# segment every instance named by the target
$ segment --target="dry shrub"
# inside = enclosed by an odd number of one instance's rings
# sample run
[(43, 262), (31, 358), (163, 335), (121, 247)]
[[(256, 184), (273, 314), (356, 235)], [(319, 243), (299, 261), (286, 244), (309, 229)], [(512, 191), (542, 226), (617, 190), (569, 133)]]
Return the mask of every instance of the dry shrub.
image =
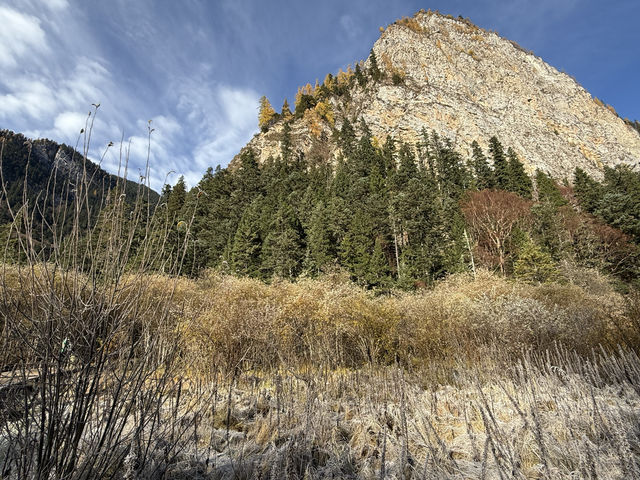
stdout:
[(424, 29), (420, 23), (416, 19), (412, 17), (403, 17), (395, 23), (406, 27), (410, 30), (416, 33), (424, 33)]
[[(238, 368), (247, 369), (280, 368), (283, 364), (294, 368), (326, 366), (332, 368), (399, 363), (407, 365), (422, 365), (461, 356), (479, 358), (487, 348), (498, 347), (515, 356), (523, 349), (545, 350), (559, 343), (586, 353), (601, 344), (610, 348), (621, 342), (621, 332), (631, 330), (630, 311), (621, 297), (604, 283), (588, 289), (579, 285), (554, 283), (535, 286), (514, 282), (484, 270), (478, 270), (475, 280), (470, 274), (453, 275), (431, 290), (378, 297), (355, 285), (330, 278), (301, 280), (296, 283), (281, 281), (268, 285), (255, 280), (223, 276), (194, 281), (186, 289), (199, 299), (186, 308), (193, 312), (196, 302), (201, 312), (194, 321), (182, 322), (179, 329), (186, 355), (195, 365), (195, 370), (203, 374), (221, 370), (228, 373)], [(198, 285), (205, 281), (206, 289)]]

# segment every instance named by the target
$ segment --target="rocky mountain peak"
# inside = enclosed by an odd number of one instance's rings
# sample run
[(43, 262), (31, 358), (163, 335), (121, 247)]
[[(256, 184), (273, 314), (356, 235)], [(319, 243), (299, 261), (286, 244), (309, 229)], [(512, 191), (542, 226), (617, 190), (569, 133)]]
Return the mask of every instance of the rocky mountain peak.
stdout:
[[(279, 155), (283, 138), (284, 122), (289, 120), (293, 149), (308, 155), (321, 154), (336, 158), (340, 151), (332, 137), (346, 117), (358, 128), (363, 119), (375, 138), (381, 142), (391, 135), (398, 140), (417, 143), (424, 131), (433, 131), (451, 140), (464, 155), (471, 156), (471, 144), (475, 139), (486, 152), (489, 137), (496, 135), (503, 144), (513, 148), (530, 172), (539, 168), (558, 178), (570, 178), (577, 166), (598, 178), (605, 165), (613, 166), (620, 163), (637, 164), (640, 160), (640, 135), (609, 107), (593, 97), (570, 76), (557, 70), (532, 53), (493, 32), (484, 30), (463, 19), (422, 11), (410, 18), (404, 18), (387, 27), (373, 46), (375, 62), (383, 77), (375, 82), (368, 73), (366, 82), (359, 81), (353, 69), (328, 77), (322, 85), (300, 89), (298, 101), (306, 94), (308, 102), (304, 106), (298, 105), (293, 119), (278, 118), (248, 143), (261, 161)], [(371, 72), (371, 57), (357, 65), (360, 72)]]

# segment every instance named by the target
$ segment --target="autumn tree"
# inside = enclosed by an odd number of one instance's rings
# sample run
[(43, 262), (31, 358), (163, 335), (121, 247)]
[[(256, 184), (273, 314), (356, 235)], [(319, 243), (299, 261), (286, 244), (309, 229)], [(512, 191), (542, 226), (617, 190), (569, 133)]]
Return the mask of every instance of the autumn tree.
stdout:
[(260, 130), (265, 132), (269, 129), (270, 124), (276, 113), (266, 96), (262, 96), (260, 100), (259, 117), (258, 121)]
[(292, 113), (287, 99), (285, 97), (282, 108), (281, 112), (281, 116), (285, 119), (291, 118), (292, 114)]
[(532, 202), (521, 197), (511, 192), (501, 191), (482, 190), (482, 191), (469, 192), (461, 207), (465, 219), (475, 236), (479, 250), (490, 263), (497, 263), (501, 273), (505, 273), (506, 256), (509, 238), (517, 225), (528, 219)]

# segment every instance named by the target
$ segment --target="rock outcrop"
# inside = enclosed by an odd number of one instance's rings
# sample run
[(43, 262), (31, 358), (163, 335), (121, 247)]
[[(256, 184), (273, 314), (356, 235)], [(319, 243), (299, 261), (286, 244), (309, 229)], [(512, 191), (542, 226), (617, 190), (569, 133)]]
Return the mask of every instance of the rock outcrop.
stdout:
[[(326, 101), (332, 108), (332, 119), (307, 114), (291, 121), (291, 138), (295, 150), (308, 154), (320, 143), (334, 158), (339, 152), (332, 135), (347, 117), (357, 126), (363, 119), (374, 136), (382, 142), (389, 134), (399, 140), (414, 142), (419, 140), (424, 129), (451, 139), (463, 155), (470, 155), (470, 145), (475, 140), (486, 150), (489, 138), (495, 134), (504, 145), (514, 149), (530, 172), (539, 168), (558, 178), (570, 178), (576, 166), (599, 178), (605, 165), (613, 166), (620, 163), (637, 164), (640, 160), (640, 134), (618, 116), (612, 109), (593, 97), (570, 76), (557, 70), (538, 57), (494, 33), (481, 29), (465, 20), (422, 11), (413, 17), (400, 20), (385, 29), (373, 47), (383, 79), (363, 85), (351, 80), (346, 94), (329, 96)], [(245, 148), (253, 148), (261, 161), (280, 153), (284, 120), (280, 119), (266, 131), (256, 135)], [(370, 67), (369, 59), (361, 65), (364, 70)]]

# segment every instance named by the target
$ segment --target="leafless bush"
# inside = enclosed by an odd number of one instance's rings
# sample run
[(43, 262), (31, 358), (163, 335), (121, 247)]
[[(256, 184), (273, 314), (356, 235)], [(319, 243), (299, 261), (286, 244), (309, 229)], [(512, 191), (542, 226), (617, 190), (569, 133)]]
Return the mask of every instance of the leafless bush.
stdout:
[[(180, 379), (179, 346), (174, 333), (176, 320), (172, 302), (174, 286), (168, 278), (163, 292), (155, 292), (153, 302), (144, 302), (149, 272), (162, 260), (158, 255), (167, 228), (154, 215), (144, 183), (140, 183), (134, 199), (126, 199), (123, 181), (104, 193), (99, 216), (93, 214), (88, 192), (98, 188), (84, 167), (65, 183), (61, 200), (57, 166), (52, 172), (48, 190), (31, 203), (25, 195), (21, 205), (10, 204), (3, 179), (3, 205), (12, 217), (0, 282), (0, 323), (2, 327), (2, 349), (0, 353), (0, 475), (4, 478), (106, 478), (127, 470), (133, 475), (151, 476), (164, 468), (178, 452), (183, 437), (193, 422), (163, 422), (179, 409), (185, 383)], [(85, 166), (92, 122), (84, 137), (85, 151), (81, 162)], [(180, 257), (169, 267), (179, 273)], [(10, 265), (6, 256), (18, 260)]]

